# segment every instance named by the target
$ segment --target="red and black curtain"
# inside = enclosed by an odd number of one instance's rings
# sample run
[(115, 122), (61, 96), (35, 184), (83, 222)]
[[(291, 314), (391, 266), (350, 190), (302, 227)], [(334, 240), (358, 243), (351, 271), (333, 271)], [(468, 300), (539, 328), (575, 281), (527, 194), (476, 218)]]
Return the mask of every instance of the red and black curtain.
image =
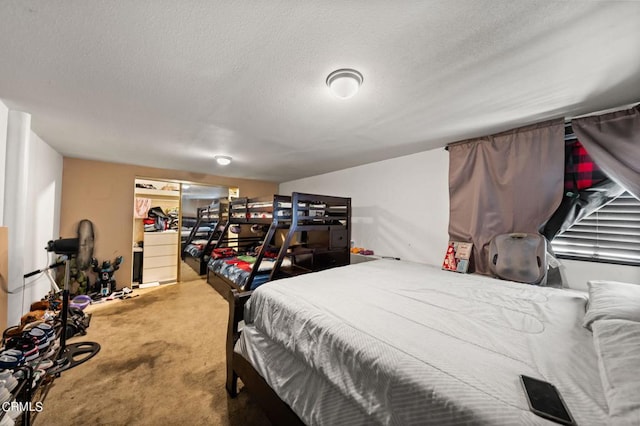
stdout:
[(564, 195), (558, 208), (539, 232), (550, 241), (583, 218), (614, 199), (624, 191), (622, 187), (610, 179), (602, 169), (597, 165), (581, 143), (576, 137), (570, 124), (566, 124), (565, 129), (565, 140)]
[(568, 140), (565, 153), (565, 194), (561, 203), (541, 232), (549, 241), (586, 216), (594, 212), (620, 195), (626, 190), (640, 200), (640, 104), (633, 108), (600, 115), (574, 119), (566, 131), (565, 140)]

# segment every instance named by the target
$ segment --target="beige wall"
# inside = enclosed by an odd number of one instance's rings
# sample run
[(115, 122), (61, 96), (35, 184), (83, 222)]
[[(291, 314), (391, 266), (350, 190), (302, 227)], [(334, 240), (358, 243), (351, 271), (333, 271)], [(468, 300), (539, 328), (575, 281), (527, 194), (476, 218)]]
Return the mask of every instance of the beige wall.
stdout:
[(75, 237), (78, 222), (83, 219), (90, 219), (93, 223), (96, 237), (94, 255), (99, 261), (110, 260), (121, 254), (124, 258), (124, 263), (115, 275), (118, 288), (131, 285), (134, 184), (135, 177), (154, 178), (168, 180), (177, 180), (224, 186), (234, 186), (239, 188), (240, 196), (249, 197), (276, 195), (279, 186), (272, 182), (222, 177), (198, 173), (77, 159), (64, 157), (60, 227), (61, 238)]

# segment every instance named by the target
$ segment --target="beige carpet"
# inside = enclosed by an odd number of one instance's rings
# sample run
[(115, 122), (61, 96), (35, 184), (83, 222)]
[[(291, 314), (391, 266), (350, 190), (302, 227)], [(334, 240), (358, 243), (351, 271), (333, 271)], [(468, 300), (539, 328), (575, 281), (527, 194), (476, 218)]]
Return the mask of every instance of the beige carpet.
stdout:
[(225, 375), (225, 358), (224, 354), (228, 311), (227, 303), (202, 279), (133, 293), (140, 297), (92, 306), (93, 316), (87, 336), (74, 337), (70, 341), (94, 341), (101, 345), (101, 351), (87, 362), (64, 372), (53, 384), (44, 402), (44, 411), (35, 418), (36, 425), (270, 425), (263, 413), (247, 392), (243, 392), (235, 399), (229, 398), (224, 387)]
[(197, 280), (201, 278), (199, 275), (199, 272), (197, 272), (192, 268), (185, 262), (184, 261), (180, 261), (180, 280), (184, 282), (187, 281)]

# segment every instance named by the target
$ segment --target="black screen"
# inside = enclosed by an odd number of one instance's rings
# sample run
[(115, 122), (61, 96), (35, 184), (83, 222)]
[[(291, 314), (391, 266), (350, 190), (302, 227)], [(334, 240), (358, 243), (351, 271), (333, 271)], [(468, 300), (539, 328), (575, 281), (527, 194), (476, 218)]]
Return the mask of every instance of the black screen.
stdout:
[(538, 411), (538, 414), (546, 414), (558, 420), (562, 420), (566, 424), (573, 424), (572, 420), (559, 395), (555, 387), (549, 383), (526, 376), (521, 376), (522, 381), (531, 407), (534, 412)]

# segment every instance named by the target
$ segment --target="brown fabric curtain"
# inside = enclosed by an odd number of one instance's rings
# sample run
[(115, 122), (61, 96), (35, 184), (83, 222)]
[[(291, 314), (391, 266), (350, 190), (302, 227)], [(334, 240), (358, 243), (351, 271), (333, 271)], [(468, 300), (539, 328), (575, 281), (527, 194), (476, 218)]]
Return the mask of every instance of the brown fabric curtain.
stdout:
[(451, 240), (474, 243), (472, 261), (476, 273), (489, 274), (488, 255), (488, 245), (496, 235), (513, 232), (524, 232), (537, 233), (557, 208), (563, 196), (564, 162), (564, 126), (562, 118), (481, 138), (451, 144), (448, 148), (450, 154), (449, 177), (450, 205), (449, 235)]
[(640, 104), (632, 109), (610, 113), (598, 116), (591, 116), (572, 120), (572, 127), (578, 139), (596, 163), (610, 178), (618, 183), (637, 198), (640, 199)]

